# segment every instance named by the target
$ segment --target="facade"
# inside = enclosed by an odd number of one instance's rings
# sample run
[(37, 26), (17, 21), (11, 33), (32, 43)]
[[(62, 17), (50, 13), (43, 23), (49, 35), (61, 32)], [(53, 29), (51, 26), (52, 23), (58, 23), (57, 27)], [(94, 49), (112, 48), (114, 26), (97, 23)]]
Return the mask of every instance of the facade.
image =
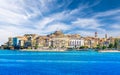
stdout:
[(19, 46), (19, 38), (15, 37), (13, 39), (13, 46), (15, 47)]
[(120, 50), (120, 38), (116, 38), (115, 40), (116, 46), (117, 49)]
[(7, 43), (8, 47), (13, 46), (13, 39), (14, 38), (10, 37), (9, 36), (8, 41)]
[(81, 48), (79, 47), (84, 46), (84, 40), (82, 39), (70, 39), (69, 42), (69, 47), (72, 48)]
[(48, 42), (48, 41), (45, 40), (48, 38), (44, 36), (40, 36), (36, 38), (36, 46), (39, 48), (41, 48), (45, 47)]
[(89, 48), (95, 48), (99, 43), (99, 39), (95, 37), (85, 37), (84, 40), (84, 46), (85, 46)]
[(56, 48), (67, 48), (68, 47), (68, 43), (69, 39), (67, 38), (52, 38), (51, 43), (51, 47)]
[[(59, 31), (55, 31), (54, 33), (44, 36), (39, 36), (36, 34), (26, 34), (23, 36), (11, 37), (9, 38), (7, 43), (6, 43), (8, 47), (14, 47), (14, 48), (16, 47), (32, 49), (51, 48), (67, 48), (65, 49), (70, 48), (81, 48), (79, 47), (83, 48), (81, 47), (85, 48), (83, 47), (88, 48), (97, 48), (98, 45), (102, 47), (103, 46), (104, 46), (108, 47), (110, 43), (111, 44), (114, 44), (115, 40), (115, 38), (109, 37), (108, 39), (107, 34), (106, 34), (104, 38), (98, 38), (98, 36), (97, 32), (95, 32), (95, 36), (93, 37), (82, 37), (78, 34), (64, 34), (62, 31), (58, 30)], [(117, 46), (119, 49), (120, 45)]]
[(9, 37), (8, 40), (7, 45), (9, 48), (20, 47), (24, 47), (25, 45), (26, 40), (27, 42), (27, 38), (23, 36), (19, 36), (15, 37)]
[(45, 42), (50, 46), (48, 47), (59, 48), (67, 48), (68, 46), (68, 44), (69, 38), (65, 35), (64, 34), (62, 31), (55, 31), (55, 32), (49, 35), (48, 36), (49, 39), (48, 42)]
[(120, 50), (120, 38), (118, 41), (118, 45), (117, 46), (118, 50)]
[(28, 48), (34, 48), (36, 45), (36, 38), (39, 36), (36, 34), (25, 34), (24, 37), (28, 40), (26, 41), (25, 42), (25, 47)]

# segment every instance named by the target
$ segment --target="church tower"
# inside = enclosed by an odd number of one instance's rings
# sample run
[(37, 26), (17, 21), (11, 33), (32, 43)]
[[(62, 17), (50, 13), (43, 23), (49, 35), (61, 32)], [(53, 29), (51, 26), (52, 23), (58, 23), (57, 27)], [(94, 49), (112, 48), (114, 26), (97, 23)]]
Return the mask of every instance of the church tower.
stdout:
[(105, 38), (107, 39), (107, 34), (105, 34)]
[(98, 37), (98, 33), (96, 31), (95, 33), (95, 37), (97, 38)]

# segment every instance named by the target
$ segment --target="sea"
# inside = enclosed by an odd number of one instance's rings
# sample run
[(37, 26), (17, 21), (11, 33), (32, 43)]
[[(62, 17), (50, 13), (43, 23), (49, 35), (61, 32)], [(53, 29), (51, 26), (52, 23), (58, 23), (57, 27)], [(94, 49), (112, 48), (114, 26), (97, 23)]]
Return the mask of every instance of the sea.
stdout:
[(10, 50), (0, 50), (0, 75), (120, 75), (120, 54), (119, 52), (114, 53), (104, 52), (99, 52), (90, 50), (86, 51), (74, 51), (56, 52), (36, 52), (28, 51)]

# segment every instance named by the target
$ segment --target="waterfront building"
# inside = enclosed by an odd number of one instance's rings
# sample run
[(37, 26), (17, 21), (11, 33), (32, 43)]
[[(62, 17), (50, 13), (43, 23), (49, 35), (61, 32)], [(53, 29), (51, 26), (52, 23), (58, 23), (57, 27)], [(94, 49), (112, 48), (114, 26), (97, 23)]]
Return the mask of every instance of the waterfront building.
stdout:
[(116, 44), (114, 44), (115, 48), (117, 48), (119, 51), (120, 49), (120, 38), (116, 38), (114, 43)]
[(8, 47), (13, 46), (13, 39), (14, 38), (10, 37), (8, 39), (7, 45)]
[[(22, 36), (19, 36), (11, 38), (12, 42), (12, 45), (8, 47), (14, 46), (12, 47), (17, 48), (15, 47), (19, 48), (24, 47), (25, 43), (25, 41), (26, 41), (28, 40), (24, 37)], [(10, 39), (9, 37), (9, 41), (10, 43)]]
[(51, 48), (49, 47), (51, 47), (51, 43), (52, 39), (48, 37), (46, 37), (45, 40), (45, 47)]
[(114, 44), (115, 40), (115, 38), (111, 37), (107, 39), (109, 42), (109, 43)]
[(19, 38), (15, 37), (13, 39), (13, 46), (15, 47), (19, 46)]
[(25, 43), (25, 47), (28, 48), (35, 48), (36, 44), (36, 38), (39, 36), (36, 34), (25, 34), (24, 36), (27, 40)]
[(27, 40), (27, 38), (23, 36), (19, 36), (16, 38), (19, 38), (19, 45), (20, 47), (24, 47), (25, 43)]
[(84, 40), (81, 38), (73, 38), (75, 39), (70, 39), (69, 42), (69, 47), (72, 48), (81, 48), (79, 47), (84, 46)]
[(117, 43), (118, 41), (117, 48), (119, 51), (120, 49), (120, 39), (118, 39)]
[(98, 45), (99, 41), (98, 42), (99, 39), (95, 37), (84, 37), (84, 46), (85, 46), (89, 48), (94, 48)]
[(110, 47), (109, 46), (110, 43), (108, 41), (104, 41), (102, 46)]
[(51, 46), (54, 48), (68, 48), (68, 44), (69, 40), (68, 38), (52, 38), (51, 42)]
[(45, 36), (38, 36), (36, 39), (36, 44), (37, 48), (41, 48), (45, 47), (48, 42), (47, 40), (46, 42), (47, 37)]
[[(98, 38), (98, 36), (97, 32), (95, 32), (95, 36), (93, 37), (87, 36), (89, 37), (82, 37), (78, 34), (65, 34), (60, 30), (57, 31), (54, 32), (54, 33), (44, 36), (39, 36), (36, 34), (26, 34), (23, 36), (12, 37), (8, 38), (8, 42), (6, 43), (8, 48), (15, 48), (17, 47), (22, 48), (35, 49), (33, 48), (37, 49), (54, 48), (80, 48), (82, 46), (83, 48), (83, 46), (87, 48), (95, 48), (99, 45), (100, 46), (104, 46), (109, 47), (110, 44), (113, 44), (113, 46), (115, 42), (115, 38), (110, 37), (108, 38), (106, 33), (104, 38)], [(119, 48), (119, 45), (117, 45), (117, 48)]]
[(46, 39), (46, 43), (49, 44), (50, 47), (57, 48), (67, 48), (68, 46), (68, 44), (69, 38), (65, 35), (64, 34), (61, 30), (57, 30), (59, 31), (56, 31), (53, 33), (49, 35), (48, 36), (49, 39)]

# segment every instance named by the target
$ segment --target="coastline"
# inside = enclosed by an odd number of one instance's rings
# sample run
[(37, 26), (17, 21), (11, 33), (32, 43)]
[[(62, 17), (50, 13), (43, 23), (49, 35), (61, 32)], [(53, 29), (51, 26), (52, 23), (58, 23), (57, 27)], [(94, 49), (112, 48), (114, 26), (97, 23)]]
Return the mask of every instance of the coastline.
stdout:
[(120, 52), (120, 50), (100, 50), (97, 52)]
[(32, 51), (35, 52), (33, 51), (44, 52), (59, 52), (72, 51), (88, 51), (88, 49), (23, 49), (19, 51)]
[[(23, 52), (25, 51), (28, 52), (26, 51), (30, 52), (28, 51), (33, 52), (59, 52), (72, 51), (90, 51), (92, 50), (84, 49), (78, 49), (80, 50), (76, 49), (20, 49), (17, 51), (23, 51)], [(103, 53), (108, 52), (112, 53), (113, 51), (113, 53), (115, 52), (117, 52), (115, 53), (120, 52), (120, 50), (112, 50), (108, 49), (104, 50), (95, 50), (93, 49), (92, 51)], [(13, 49), (12, 51), (14, 51)], [(16, 50), (15, 49), (15, 51), (16, 51)]]
[(65, 49), (23, 49), (19, 51), (33, 51), (34, 53), (34, 51), (45, 52), (43, 51), (48, 52), (63, 52), (67, 50)]

